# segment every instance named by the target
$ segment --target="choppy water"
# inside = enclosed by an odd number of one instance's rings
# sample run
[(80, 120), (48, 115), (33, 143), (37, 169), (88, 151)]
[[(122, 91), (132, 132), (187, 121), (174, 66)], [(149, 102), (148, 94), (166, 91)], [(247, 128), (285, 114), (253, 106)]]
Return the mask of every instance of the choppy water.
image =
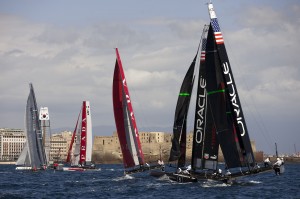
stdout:
[(286, 163), (285, 167), (286, 171), (283, 175), (277, 176), (272, 172), (262, 174), (254, 176), (241, 178), (237, 183), (230, 185), (212, 181), (204, 181), (193, 183), (182, 184), (170, 181), (166, 178), (158, 179), (150, 176), (146, 173), (137, 174), (130, 176), (124, 176), (123, 173), (122, 165), (97, 165), (102, 168), (100, 171), (74, 172), (53, 171), (53, 170), (35, 172), (27, 171), (16, 171), (14, 165), (0, 165), (0, 198), (43, 198), (47, 199), (64, 198), (74, 198), (78, 199), (85, 198), (244, 198), (300, 198), (300, 164), (290, 164)]

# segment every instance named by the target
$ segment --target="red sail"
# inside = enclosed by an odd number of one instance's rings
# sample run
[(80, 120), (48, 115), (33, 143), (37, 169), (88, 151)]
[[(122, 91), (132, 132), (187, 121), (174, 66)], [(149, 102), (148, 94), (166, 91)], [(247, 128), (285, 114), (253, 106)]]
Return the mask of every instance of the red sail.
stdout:
[(80, 110), (78, 117), (74, 131), (72, 137), (69, 148), (67, 156), (66, 163), (70, 163), (71, 161), (71, 153), (73, 146), (73, 145), (75, 138), (76, 133), (79, 119), (81, 111)]
[(86, 101), (83, 101), (82, 109), (82, 113), (81, 130), (81, 139), (80, 144), (81, 142), (80, 147), (80, 158), (79, 162), (80, 164), (84, 164), (86, 160), (86, 132), (87, 128), (86, 115)]
[(127, 168), (133, 167), (137, 165), (144, 165), (144, 157), (141, 146), (138, 131), (130, 98), (129, 91), (127, 86), (125, 77), (120, 57), (116, 47), (116, 62), (114, 71), (113, 90), (113, 104), (115, 120), (117, 131), (122, 152), (123, 158), (124, 167)]

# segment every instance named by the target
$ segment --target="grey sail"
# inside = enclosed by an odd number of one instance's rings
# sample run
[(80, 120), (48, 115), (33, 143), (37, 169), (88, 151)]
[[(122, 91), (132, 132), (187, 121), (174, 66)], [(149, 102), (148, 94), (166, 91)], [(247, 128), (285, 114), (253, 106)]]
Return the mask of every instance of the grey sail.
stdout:
[(38, 111), (34, 90), (32, 84), (30, 84), (30, 92), (28, 98), (26, 107), (25, 120), (25, 131), (27, 142), (28, 151), (30, 162), (32, 169), (36, 169), (40, 168), (44, 165), (46, 165), (46, 157), (42, 142), (42, 133), (39, 119), (38, 115)]

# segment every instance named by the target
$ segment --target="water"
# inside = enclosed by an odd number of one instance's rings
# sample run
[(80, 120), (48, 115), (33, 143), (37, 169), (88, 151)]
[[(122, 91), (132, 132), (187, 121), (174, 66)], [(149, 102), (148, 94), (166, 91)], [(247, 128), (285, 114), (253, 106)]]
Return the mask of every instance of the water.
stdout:
[(218, 182), (210, 181), (204, 181), (193, 183), (182, 184), (170, 181), (166, 178), (157, 179), (148, 175), (148, 173), (142, 173), (124, 177), (123, 172), (122, 165), (98, 165), (102, 169), (99, 171), (75, 172), (52, 171), (52, 170), (35, 172), (27, 171), (16, 171), (14, 165), (0, 165), (0, 198), (6, 198), (10, 199), (19, 198), (43, 198), (47, 199), (64, 198), (74, 198), (78, 199), (85, 198), (221, 198), (300, 198), (300, 164), (291, 164), (285, 163), (285, 173), (280, 176), (276, 176), (273, 172), (265, 173), (254, 176), (241, 178), (236, 183), (229, 185)]

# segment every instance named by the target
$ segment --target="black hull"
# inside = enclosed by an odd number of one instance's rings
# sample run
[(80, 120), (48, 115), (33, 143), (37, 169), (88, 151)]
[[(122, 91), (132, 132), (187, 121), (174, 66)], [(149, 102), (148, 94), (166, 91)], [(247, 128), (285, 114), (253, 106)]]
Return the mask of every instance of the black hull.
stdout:
[(170, 180), (175, 181), (181, 183), (196, 182), (198, 181), (197, 178), (194, 177), (188, 174), (184, 174), (170, 173), (166, 173), (166, 174), (169, 178)]
[(150, 176), (157, 177), (158, 177), (158, 178), (163, 176), (166, 175), (166, 172), (161, 170), (154, 170), (150, 171)]
[(180, 173), (181, 174), (171, 172), (167, 172), (160, 170), (154, 170), (150, 172), (150, 176), (159, 178), (163, 176), (167, 176), (170, 180), (175, 181), (181, 183), (193, 182), (197, 182), (197, 178), (194, 177), (188, 174)]
[(227, 175), (221, 175), (209, 173), (191, 173), (191, 176), (198, 179), (199, 180), (209, 180), (207, 179), (218, 181), (225, 183), (231, 183), (236, 180), (237, 180), (237, 178), (248, 176), (255, 175), (262, 173), (273, 171), (273, 168), (271, 167), (265, 167), (250, 171), (246, 171), (236, 172), (226, 176)]
[(152, 165), (148, 166), (141, 166), (138, 168), (133, 169), (129, 170), (125, 170), (125, 174), (132, 174), (136, 173), (143, 172), (155, 169), (161, 169), (164, 167), (161, 165)]
[(189, 174), (179, 173), (181, 174), (176, 173), (160, 171), (156, 170), (150, 172), (150, 176), (157, 177), (161, 177), (165, 175), (171, 180), (174, 181), (182, 183), (202, 181), (205, 180), (211, 180), (218, 181), (224, 183), (230, 184), (236, 180), (240, 177), (255, 175), (262, 173), (273, 171), (273, 167), (265, 167), (250, 171), (245, 171), (233, 173), (232, 174), (227, 176), (210, 173), (202, 172), (192, 172)]

